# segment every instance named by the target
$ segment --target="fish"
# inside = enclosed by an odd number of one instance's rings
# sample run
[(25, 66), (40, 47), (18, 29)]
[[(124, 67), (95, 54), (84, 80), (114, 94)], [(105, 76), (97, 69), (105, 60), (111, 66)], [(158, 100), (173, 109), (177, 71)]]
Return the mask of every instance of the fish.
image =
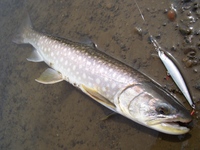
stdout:
[(181, 70), (178, 64), (173, 56), (169, 53), (163, 49), (161, 47), (157, 42), (151, 35), (150, 38), (150, 39), (153, 44), (155, 48), (158, 53), (158, 55), (160, 59), (166, 68), (168, 72), (177, 86), (181, 91), (190, 105), (193, 109), (194, 111), (195, 109), (195, 104), (191, 96), (190, 90), (189, 90), (185, 81), (185, 78), (183, 77), (183, 73), (181, 73)]
[(41, 33), (33, 29), (29, 15), (28, 15), (26, 20), (22, 24), (13, 38), (13, 42), (20, 44), (30, 44), (34, 47), (33, 51), (27, 60), (33, 62), (45, 62), (49, 67), (35, 80), (38, 82), (44, 84), (52, 84), (64, 81), (68, 82), (99, 103), (111, 110), (137, 123), (157, 131), (168, 134), (177, 135), (185, 134), (190, 131), (190, 128), (186, 125), (191, 122), (192, 118), (188, 110), (169, 93), (163, 89), (155, 82), (142, 73), (97, 49), (98, 48), (94, 45), (78, 42), (59, 37), (52, 36), (44, 33)]

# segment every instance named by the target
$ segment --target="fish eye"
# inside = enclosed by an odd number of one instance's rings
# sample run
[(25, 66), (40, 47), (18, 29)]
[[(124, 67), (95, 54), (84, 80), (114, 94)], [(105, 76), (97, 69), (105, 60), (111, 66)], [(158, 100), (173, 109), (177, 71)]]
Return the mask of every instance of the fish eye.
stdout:
[(156, 110), (158, 114), (167, 115), (170, 113), (169, 109), (167, 107), (163, 106), (158, 106), (157, 108), (156, 106)]

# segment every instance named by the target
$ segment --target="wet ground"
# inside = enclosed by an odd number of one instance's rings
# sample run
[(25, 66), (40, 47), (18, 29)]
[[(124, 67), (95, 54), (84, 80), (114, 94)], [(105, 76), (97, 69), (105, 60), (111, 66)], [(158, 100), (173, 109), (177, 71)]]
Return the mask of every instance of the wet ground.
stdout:
[[(167, 0), (138, 0), (139, 11), (134, 0), (118, 1), (120, 0), (90, 0), (86, 1), (82, 0), (25, 0), (0, 0), (0, 9), (0, 75), (0, 150), (32, 150), (36, 149), (40, 150), (49, 149), (47, 150), (106, 149), (124, 150), (129, 149), (169, 149), (197, 150), (200, 146), (200, 129), (199, 112), (200, 106), (199, 102), (200, 98), (200, 66), (199, 64), (200, 54), (199, 50), (200, 46), (200, 23), (198, 19), (200, 18), (200, 3), (196, 0), (171, 1)], [(48, 67), (43, 63), (33, 63), (26, 61), (32, 49), (30, 45), (17, 45), (12, 42), (12, 35), (18, 28), (27, 11), (30, 15), (33, 25), (38, 31), (79, 41), (89, 38), (97, 44), (100, 50), (144, 73), (178, 96), (188, 109), (190, 109), (185, 99), (179, 93), (176, 87), (170, 78), (166, 78), (166, 71), (159, 58), (152, 55), (155, 51), (154, 46), (148, 41), (149, 34), (153, 35), (161, 46), (173, 55), (181, 66), (185, 75), (193, 97), (197, 105), (197, 110), (194, 116), (193, 123), (193, 128), (187, 135), (176, 136), (166, 135), (139, 125), (119, 115), (115, 115), (106, 120), (102, 121), (103, 118), (111, 113), (111, 111), (97, 103), (87, 96), (66, 82), (63, 82), (52, 85), (43, 85), (33, 81)], [(140, 10), (144, 16), (145, 21), (141, 18)], [(175, 15), (173, 10), (177, 10)]]

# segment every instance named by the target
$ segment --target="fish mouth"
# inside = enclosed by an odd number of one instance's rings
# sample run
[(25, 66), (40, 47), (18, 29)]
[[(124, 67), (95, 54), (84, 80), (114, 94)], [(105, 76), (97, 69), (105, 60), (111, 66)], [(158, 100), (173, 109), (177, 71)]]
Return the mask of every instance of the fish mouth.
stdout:
[(160, 124), (162, 129), (163, 129), (168, 132), (165, 133), (169, 133), (175, 135), (184, 134), (188, 132), (189, 132), (190, 128), (189, 129), (188, 123), (174, 122), (165, 122)]
[(167, 120), (163, 121), (159, 120), (148, 121), (148, 125), (150, 125), (150, 127), (164, 133), (173, 135), (177, 135), (186, 134), (191, 128), (190, 121), (191, 123), (192, 119), (179, 120), (173, 120), (169, 119), (171, 120)]

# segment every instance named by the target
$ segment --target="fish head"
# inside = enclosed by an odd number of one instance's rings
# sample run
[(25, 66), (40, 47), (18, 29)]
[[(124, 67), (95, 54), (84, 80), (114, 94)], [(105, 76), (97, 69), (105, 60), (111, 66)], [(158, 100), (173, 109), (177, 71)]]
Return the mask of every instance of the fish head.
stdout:
[(184, 106), (168, 93), (165, 91), (160, 87), (154, 83), (152, 82), (145, 83), (132, 85), (128, 87), (127, 87), (118, 95), (118, 99), (117, 100), (118, 106), (117, 110), (123, 115), (136, 122), (145, 126), (153, 129), (167, 134), (178, 135), (187, 133), (190, 130), (187, 126), (188, 123), (191, 122), (192, 118), (189, 112)]

